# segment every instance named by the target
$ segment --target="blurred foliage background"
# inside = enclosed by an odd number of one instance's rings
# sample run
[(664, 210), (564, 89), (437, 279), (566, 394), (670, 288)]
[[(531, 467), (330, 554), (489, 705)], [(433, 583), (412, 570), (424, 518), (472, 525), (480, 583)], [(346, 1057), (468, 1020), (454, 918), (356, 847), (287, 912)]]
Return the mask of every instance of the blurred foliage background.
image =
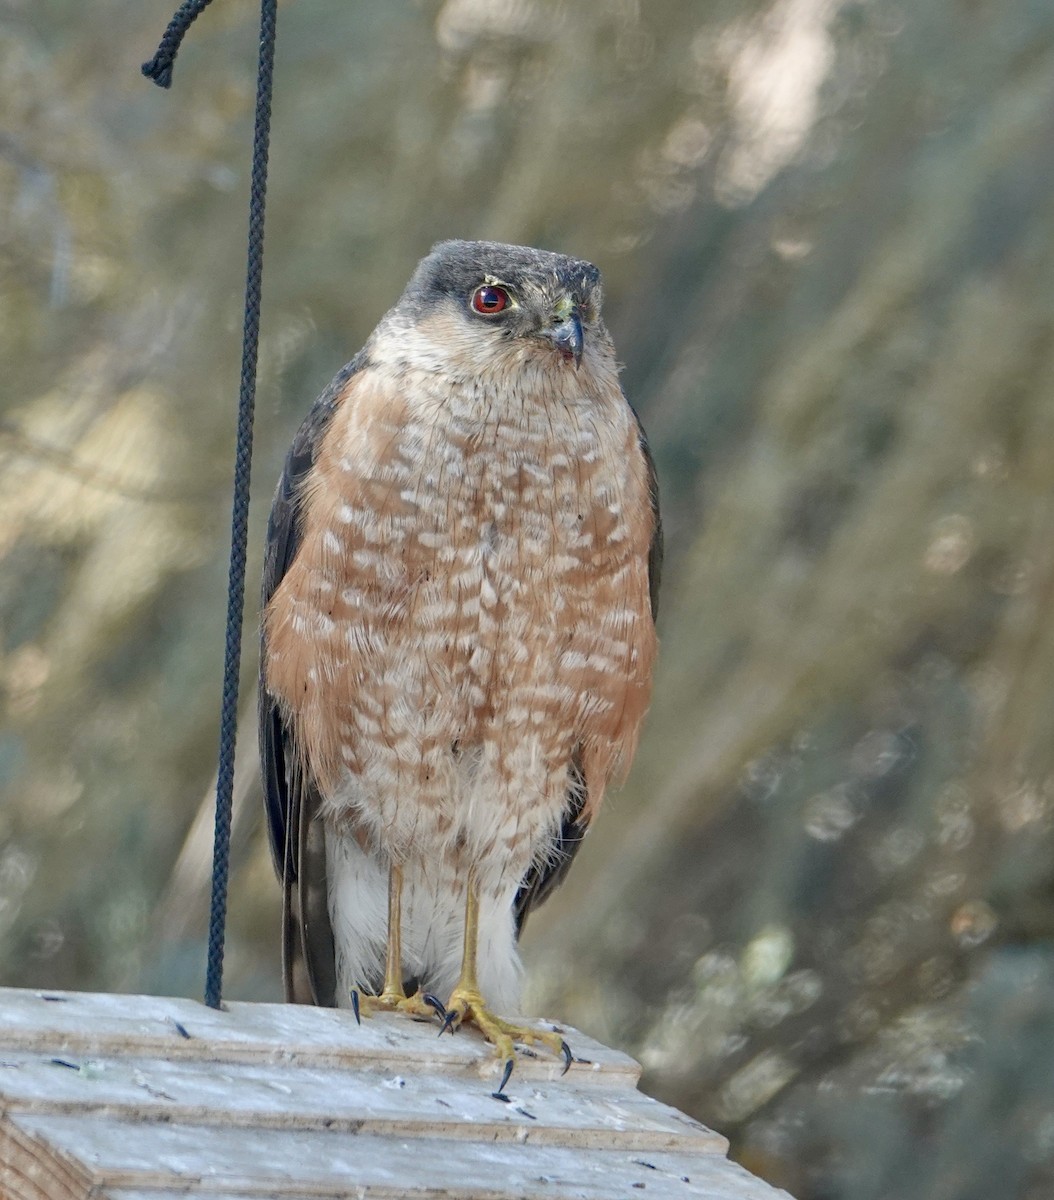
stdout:
[[(264, 510), (286, 446), (308, 403), (359, 346), (435, 238), (488, 237), (561, 249), (596, 261), (606, 274), (608, 319), (658, 458), (668, 533), (662, 661), (648, 732), (630, 785), (610, 801), (565, 887), (530, 925), (531, 1003), (641, 1057), (647, 1088), (730, 1134), (739, 1160), (804, 1200), (1039, 1200), (1054, 1195), (1054, 336), (1054, 6), (1047, 0), (606, 0), (288, 0), (281, 11), (250, 575), (258, 576)], [(10, 985), (200, 993), (220, 666), (257, 13), (249, 0), (214, 4), (193, 29), (166, 95), (139, 77), (170, 12), (144, 0), (0, 0), (0, 789), (0, 980)], [(277, 999), (277, 892), (262, 835), (252, 718), (255, 612), (249, 614), (228, 959), (231, 997)]]

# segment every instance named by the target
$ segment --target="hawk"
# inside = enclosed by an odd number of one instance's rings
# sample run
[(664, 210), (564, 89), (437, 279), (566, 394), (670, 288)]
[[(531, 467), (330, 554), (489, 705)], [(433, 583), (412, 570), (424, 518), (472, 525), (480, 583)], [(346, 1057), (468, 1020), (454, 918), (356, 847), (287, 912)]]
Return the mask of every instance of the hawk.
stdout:
[(447, 241), (420, 262), (402, 296), (311, 409), (289, 452), (270, 513), (263, 584), (260, 738), (271, 846), (284, 890), (284, 972), (289, 1000), (444, 1016), (444, 1029), (474, 1022), (511, 1070), (515, 1042), (541, 1042), (570, 1058), (561, 1040), (496, 1015), (518, 1011), (518, 936), (529, 913), (561, 881), (608, 788), (630, 765), (648, 702), (657, 643), (654, 624), (662, 546), (655, 471), (642, 428), (621, 390), (612, 342), (602, 322), (600, 274), (592, 264), (551, 252), (486, 242)]

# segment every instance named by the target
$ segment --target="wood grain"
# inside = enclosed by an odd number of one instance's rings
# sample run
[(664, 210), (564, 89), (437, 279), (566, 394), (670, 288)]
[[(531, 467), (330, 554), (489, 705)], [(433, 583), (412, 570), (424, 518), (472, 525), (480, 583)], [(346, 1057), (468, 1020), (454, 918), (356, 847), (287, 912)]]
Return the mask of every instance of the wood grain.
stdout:
[(558, 1064), (522, 1055), (504, 1100), (492, 1094), (498, 1066), (488, 1046), (469, 1032), (438, 1038), (437, 1027), (387, 1014), (357, 1025), (347, 1013), (287, 1005), (234, 1004), (219, 1013), (185, 999), (0, 990), (0, 1197), (4, 1200), (157, 1200), (174, 1195), (225, 1200), (277, 1197), (471, 1197), (481, 1200), (571, 1197), (599, 1200), (636, 1193), (713, 1200), (776, 1200), (779, 1194), (725, 1159), (726, 1139), (636, 1090), (637, 1064), (570, 1029), (564, 1034), (582, 1057), (562, 1079)]

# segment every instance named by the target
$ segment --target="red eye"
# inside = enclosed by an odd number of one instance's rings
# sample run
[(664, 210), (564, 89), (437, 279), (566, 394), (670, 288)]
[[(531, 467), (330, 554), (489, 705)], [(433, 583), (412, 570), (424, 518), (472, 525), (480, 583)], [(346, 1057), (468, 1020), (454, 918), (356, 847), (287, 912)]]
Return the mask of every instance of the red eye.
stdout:
[(474, 310), (478, 313), (486, 315), (491, 315), (501, 312), (510, 304), (510, 298), (507, 292), (502, 288), (490, 285), (482, 285), (472, 294), (471, 303)]

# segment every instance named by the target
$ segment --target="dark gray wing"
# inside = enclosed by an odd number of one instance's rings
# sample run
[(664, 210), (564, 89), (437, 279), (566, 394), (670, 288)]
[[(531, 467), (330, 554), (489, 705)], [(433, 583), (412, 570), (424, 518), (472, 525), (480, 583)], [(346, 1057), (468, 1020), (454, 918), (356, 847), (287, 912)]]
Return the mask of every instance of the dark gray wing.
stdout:
[(655, 464), (648, 440), (639, 415), (631, 408), (636, 422), (639, 438), (639, 445), (645, 461), (647, 473), (649, 496), (654, 522), (648, 557), (650, 606), (653, 620), (657, 619), (662, 566), (664, 553), (664, 542), (660, 508), (659, 488)]
[[(292, 730), (266, 687), (263, 671), (265, 637), (261, 630), (261, 669), (259, 687), (259, 736), (265, 807), (272, 857), (283, 888), (283, 970), (287, 1000), (333, 1006), (336, 1000), (336, 978), (332, 931), (329, 923), (324, 839), (321, 822), (316, 819), (322, 797), (306, 770)], [(313, 466), (318, 446), (348, 381), (363, 365), (362, 353), (345, 366), (314, 405), (294, 438), (275, 492), (267, 528), (261, 611), (265, 608), (298, 553), (301, 533), (300, 499), (303, 481)]]
[[(580, 819), (587, 800), (586, 786), (576, 752), (569, 769), (569, 786), (560, 831), (554, 839), (544, 862), (528, 871), (518, 891), (514, 906), (517, 934), (521, 932), (531, 910), (544, 901), (564, 879), (586, 835), (588, 824)], [(657, 476), (654, 461), (640, 417), (633, 411), (639, 433), (639, 445), (645, 460), (648, 475), (649, 495), (654, 521), (648, 557), (650, 606), (653, 620), (657, 617), (663, 550), (663, 541)]]

